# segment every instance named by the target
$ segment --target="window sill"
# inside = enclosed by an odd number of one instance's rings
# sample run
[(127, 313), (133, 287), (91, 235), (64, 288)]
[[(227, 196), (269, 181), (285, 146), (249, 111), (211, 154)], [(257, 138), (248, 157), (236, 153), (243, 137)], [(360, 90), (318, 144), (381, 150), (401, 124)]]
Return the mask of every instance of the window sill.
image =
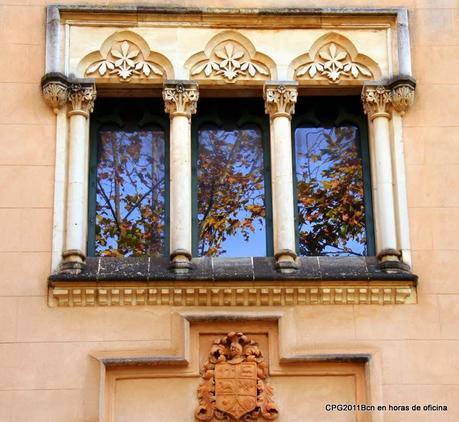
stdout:
[(327, 304), (393, 304), (416, 303), (416, 292), (417, 276), (409, 272), (389, 273), (378, 270), (376, 257), (298, 257), (298, 271), (288, 274), (276, 271), (274, 258), (193, 258), (193, 269), (186, 274), (176, 274), (169, 269), (169, 260), (165, 258), (146, 258), (88, 258), (85, 269), (80, 274), (58, 273), (49, 276), (49, 306), (103, 306), (126, 305), (217, 306), (277, 306)]

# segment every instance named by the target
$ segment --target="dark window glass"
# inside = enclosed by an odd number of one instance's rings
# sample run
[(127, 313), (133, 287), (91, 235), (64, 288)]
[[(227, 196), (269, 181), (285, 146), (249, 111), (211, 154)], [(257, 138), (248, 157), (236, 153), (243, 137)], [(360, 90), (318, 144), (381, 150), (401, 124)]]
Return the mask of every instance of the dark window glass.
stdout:
[(310, 105), (299, 106), (304, 113), (302, 123), (296, 125), (294, 133), (295, 167), (297, 199), (298, 251), (300, 255), (325, 255), (334, 256), (367, 255), (372, 249), (372, 240), (369, 242), (369, 233), (372, 239), (370, 190), (369, 181), (368, 161), (364, 162), (361, 141), (363, 124), (361, 109), (352, 109), (355, 101), (335, 98), (317, 100), (305, 98), (304, 102), (308, 101)]
[(93, 203), (92, 208), (93, 215), (89, 217), (93, 232), (93, 254), (97, 256), (138, 256), (142, 255), (159, 256), (164, 254), (166, 235), (166, 151), (165, 132), (161, 127), (151, 124), (141, 124), (141, 119), (145, 120), (144, 107), (130, 108), (131, 103), (127, 100), (126, 107), (120, 107), (116, 124), (111, 122), (99, 124), (96, 131), (97, 143), (95, 154), (97, 159), (93, 161)]
[(197, 216), (199, 236), (198, 245), (198, 256), (266, 256), (266, 243), (265, 170), (262, 131), (258, 126), (244, 126), (240, 128), (235, 127), (222, 129), (214, 126), (201, 127), (198, 131), (197, 174)]

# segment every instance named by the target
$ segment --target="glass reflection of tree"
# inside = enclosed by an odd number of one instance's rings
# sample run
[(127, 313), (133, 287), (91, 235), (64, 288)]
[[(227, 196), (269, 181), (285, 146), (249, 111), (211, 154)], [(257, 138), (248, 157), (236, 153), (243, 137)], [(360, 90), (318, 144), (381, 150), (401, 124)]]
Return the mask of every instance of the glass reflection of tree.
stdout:
[[(261, 131), (257, 128), (253, 128), (227, 131), (214, 128), (207, 128), (199, 131), (198, 169), (197, 173), (198, 185), (198, 208), (199, 236), (198, 255), (203, 256), (217, 256), (221, 255), (246, 256), (247, 252), (243, 250), (245, 242), (251, 241), (252, 250), (262, 247), (265, 255), (265, 232), (264, 173), (263, 152)], [(263, 232), (261, 237), (255, 233)]]
[(363, 170), (357, 142), (359, 136), (357, 128), (352, 126), (343, 126), (330, 128), (300, 128), (295, 131), (296, 153), (296, 169), (298, 201), (299, 246), (301, 255), (366, 255), (366, 237), (364, 199)]
[(161, 131), (143, 130), (134, 131), (104, 130), (100, 132), (99, 150), (97, 168), (96, 219), (96, 255), (115, 256), (162, 255), (164, 248), (165, 200), (165, 154), (164, 135)]

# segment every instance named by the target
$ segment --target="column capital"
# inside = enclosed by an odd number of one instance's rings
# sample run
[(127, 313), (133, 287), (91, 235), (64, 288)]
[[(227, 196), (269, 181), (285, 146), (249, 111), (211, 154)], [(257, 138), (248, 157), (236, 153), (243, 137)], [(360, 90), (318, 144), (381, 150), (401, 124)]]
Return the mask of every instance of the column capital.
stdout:
[(363, 103), (364, 112), (369, 116), (370, 120), (372, 120), (378, 117), (385, 117), (390, 120), (391, 114), (392, 91), (387, 87), (383, 85), (365, 85), (362, 90), (361, 99)]
[(81, 115), (87, 118), (94, 108), (94, 104), (96, 97), (96, 86), (94, 82), (85, 80), (76, 80), (69, 83), (68, 95), (68, 99), (70, 106), (70, 110), (68, 113), (69, 116), (76, 115)]
[(404, 78), (399, 78), (392, 81), (390, 85), (392, 92), (392, 104), (394, 109), (403, 117), (414, 102), (414, 96), (416, 84), (415, 79), (408, 77)]
[(372, 83), (364, 85), (361, 96), (365, 113), (369, 116), (370, 121), (377, 117), (385, 117), (391, 119), (393, 109), (403, 116), (414, 102), (414, 95), (416, 83), (414, 79), (410, 77), (397, 77), (384, 84), (374, 84)]
[(265, 103), (265, 112), (270, 115), (270, 119), (281, 116), (287, 117), (290, 119), (295, 110), (295, 104), (297, 101), (298, 92), (297, 90), (298, 82), (290, 81), (268, 81), (265, 83), (263, 92)]
[(184, 80), (173, 80), (171, 81), (165, 81), (163, 91), (163, 97), (165, 104), (165, 112), (171, 115), (171, 117), (178, 116), (184, 116), (190, 119), (192, 114), (195, 114), (197, 109), (197, 103), (199, 96), (198, 84), (194, 81)]
[(52, 110), (56, 115), (58, 113), (59, 109), (65, 105), (68, 99), (68, 86), (69, 84), (67, 78), (63, 74), (59, 73), (49, 73), (41, 78), (42, 95), (45, 101)]

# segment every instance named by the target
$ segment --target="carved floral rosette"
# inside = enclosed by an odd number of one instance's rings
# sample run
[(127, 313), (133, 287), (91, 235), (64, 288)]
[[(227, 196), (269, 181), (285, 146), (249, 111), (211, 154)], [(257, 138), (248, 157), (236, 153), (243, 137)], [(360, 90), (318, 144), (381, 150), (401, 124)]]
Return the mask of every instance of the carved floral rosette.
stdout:
[(275, 420), (278, 415), (278, 409), (272, 398), (273, 388), (267, 383), (268, 369), (257, 343), (249, 339), (242, 333), (231, 332), (223, 337), (214, 341), (207, 360), (202, 369), (201, 374), (202, 381), (198, 389), (198, 395), (199, 405), (195, 412), (196, 421), (256, 421), (260, 418), (267, 420)]

